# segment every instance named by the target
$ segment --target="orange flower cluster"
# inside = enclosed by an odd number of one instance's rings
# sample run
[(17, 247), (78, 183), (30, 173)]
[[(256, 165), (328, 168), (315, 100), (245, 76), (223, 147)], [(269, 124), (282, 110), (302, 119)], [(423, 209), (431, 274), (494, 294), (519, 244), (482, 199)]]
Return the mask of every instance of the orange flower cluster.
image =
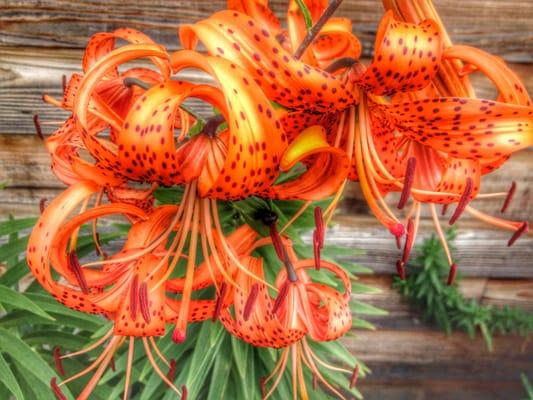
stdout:
[[(164, 336), (170, 323), (174, 343), (186, 341), (188, 323), (218, 319), (230, 333), (255, 346), (284, 349), (272, 374), (261, 381), (265, 400), (277, 387), (290, 359), (294, 395), (308, 398), (303, 366), (337, 397), (344, 397), (320, 372), (320, 368), (339, 370), (314, 354), (306, 340), (334, 341), (351, 328), (350, 277), (341, 267), (320, 259), (327, 227), (347, 180), (358, 181), (372, 211), (399, 241), (405, 236), (404, 252), (397, 266), (402, 276), (416, 235), (422, 204), (428, 204), (442, 238), (436, 204), (457, 204), (449, 223), (454, 223), (464, 211), (490, 223), (514, 231), (510, 244), (528, 229), (527, 222), (512, 222), (486, 215), (469, 205), (474, 198), (506, 196), (503, 212), (515, 192), (479, 195), (481, 177), (502, 165), (512, 153), (533, 144), (533, 107), (521, 81), (501, 60), (478, 49), (452, 45), (431, 3), (385, 0), (386, 12), (377, 32), (373, 61), (368, 67), (359, 61), (361, 46), (346, 18), (330, 18), (331, 8), (325, 0), (305, 0), (314, 25), (309, 32), (297, 1), (289, 1), (286, 29), (272, 13), (266, 0), (229, 0), (228, 9), (178, 31), (183, 50), (170, 53), (142, 33), (129, 28), (94, 35), (87, 44), (82, 63), (83, 74), (74, 74), (65, 85), (63, 99), (43, 98), (72, 114), (45, 142), (52, 158), (52, 170), (69, 187), (45, 208), (29, 240), (26, 258), (34, 276), (60, 303), (78, 311), (103, 315), (115, 325), (96, 345), (71, 355), (54, 354), (60, 371), (62, 359), (105, 345), (102, 354), (85, 370), (58, 384), (53, 378), (51, 387), (59, 399), (65, 398), (59, 386), (95, 371), (78, 399), (88, 398), (122, 342), (130, 342), (124, 398), (128, 396), (134, 340), (140, 338), (156, 373), (183, 399), (188, 389), (174, 386), (175, 361), (161, 354), (153, 337)], [(313, 202), (333, 196), (327, 210), (315, 209), (314, 259), (298, 259), (284, 228), (278, 229), (276, 213), (267, 210), (259, 219), (271, 230), (264, 238), (246, 224), (228, 234), (223, 229), (216, 202), (241, 200), (253, 196), (269, 199), (304, 200), (304, 207), (293, 217), (292, 222)], [(97, 219), (111, 216), (124, 216), (132, 226), (120, 250), (113, 255), (105, 254), (99, 243)], [(78, 232), (84, 224), (92, 224), (99, 260), (82, 264), (76, 252)], [(476, 99), (467, 74), (479, 70), (493, 81), (499, 93), (497, 101)], [(184, 195), (173, 205), (155, 205), (153, 193), (158, 186), (181, 186)], [(412, 200), (406, 220), (402, 222), (383, 199), (389, 192), (400, 192), (399, 210)], [(327, 269), (339, 282), (342, 289), (315, 282), (309, 269)], [(203, 122), (187, 103), (192, 98), (219, 111)], [(268, 266), (255, 250), (272, 245), (283, 267)], [(200, 70), (208, 84), (185, 80), (184, 69)], [(285, 172), (294, 172), (298, 163), (306, 170), (291, 179), (278, 180)], [(198, 299), (198, 293), (205, 288), (215, 289), (213, 298)], [(153, 68), (130, 66), (140, 59), (148, 59)], [(273, 269), (276, 279), (268, 282), (264, 269)], [(156, 357), (170, 368), (167, 374), (159, 368)], [(448, 250), (452, 281), (456, 267)], [(347, 371), (355, 385), (358, 369)], [(194, 50), (200, 41), (208, 54)], [(128, 43), (117, 47), (118, 39)]]

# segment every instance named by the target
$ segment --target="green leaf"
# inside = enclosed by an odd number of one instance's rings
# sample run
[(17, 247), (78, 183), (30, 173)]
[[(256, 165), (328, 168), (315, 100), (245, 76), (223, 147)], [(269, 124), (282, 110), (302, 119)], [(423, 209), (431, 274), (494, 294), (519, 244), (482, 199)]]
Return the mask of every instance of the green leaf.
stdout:
[(21, 389), (14, 375), (4, 357), (0, 354), (0, 380), (13, 395), (18, 399), (23, 399), (24, 397), (22, 393)]
[(23, 294), (17, 292), (5, 286), (0, 285), (0, 303), (9, 305), (15, 308), (25, 310), (49, 320), (54, 321), (56, 320), (47, 313), (40, 307)]
[(352, 300), (351, 303), (351, 307), (353, 311), (357, 314), (371, 315), (376, 316), (384, 316), (388, 315), (388, 311), (373, 306), (356, 300)]
[(0, 236), (8, 235), (19, 232), (26, 229), (32, 228), (36, 222), (38, 218), (25, 218), (21, 219), (16, 219), (0, 222)]
[(211, 379), (209, 383), (209, 390), (207, 400), (218, 400), (225, 397), (222, 395), (225, 394), (227, 390), (231, 368), (233, 364), (232, 361), (232, 348), (229, 343), (231, 339), (229, 335), (225, 335), (216, 358)]
[(56, 376), (54, 372), (50, 367), (36, 352), (17, 336), (6, 330), (0, 328), (0, 347), (4, 353), (8, 354), (21, 365), (31, 366), (31, 370), (29, 372), (37, 377), (43, 383), (48, 386), (51, 377)]
[(233, 352), (233, 359), (240, 377), (244, 380), (246, 378), (246, 374), (248, 358), (249, 354), (250, 354), (251, 346), (231, 335), (231, 345)]

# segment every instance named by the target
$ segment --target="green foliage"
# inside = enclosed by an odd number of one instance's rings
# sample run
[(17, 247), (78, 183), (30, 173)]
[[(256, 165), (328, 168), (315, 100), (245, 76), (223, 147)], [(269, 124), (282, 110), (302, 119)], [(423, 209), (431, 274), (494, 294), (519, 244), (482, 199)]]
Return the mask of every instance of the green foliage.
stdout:
[[(71, 310), (58, 303), (33, 280), (29, 273), (24, 254), (28, 238), (28, 230), (36, 222), (35, 217), (0, 222), (0, 346), (0, 399), (55, 399), (48, 385), (51, 378), (63, 379), (86, 368), (102, 351), (101, 347), (79, 357), (64, 359), (63, 364), (68, 376), (60, 378), (55, 370), (53, 352), (54, 346), (60, 346), (62, 353), (77, 351), (88, 346), (106, 333), (113, 325), (100, 316), (88, 315)], [(272, 349), (256, 348), (233, 338), (218, 321), (190, 325), (187, 340), (181, 345), (174, 344), (168, 335), (158, 340), (158, 346), (165, 357), (177, 359), (175, 382), (177, 386), (187, 385), (190, 399), (223, 399), (261, 399), (259, 378), (271, 372), (281, 352)], [(229, 203), (220, 202), (219, 211), (224, 229), (230, 231), (242, 223), (251, 223), (262, 234), (268, 234), (257, 221), (256, 213), (265, 208), (274, 209), (279, 215), (280, 227), (303, 205), (299, 202), (267, 201), (257, 198), (250, 199)], [(175, 394), (163, 383), (146, 358), (141, 341), (136, 339), (133, 363), (131, 399), (175, 399)], [(116, 371), (107, 370), (90, 399), (121, 398), (124, 385), (124, 372), (127, 360), (126, 343), (115, 354)], [(309, 343), (318, 356), (349, 369), (359, 363), (360, 375), (365, 376), (369, 369), (355, 359), (339, 342), (315, 343)], [(313, 207), (309, 207), (287, 232), (296, 239), (294, 248), (301, 256), (312, 257), (312, 249), (298, 238), (314, 226)], [(373, 325), (363, 319), (364, 315), (382, 314), (383, 311), (359, 302), (352, 302), (354, 317), (353, 327), (361, 329), (374, 329)], [(91, 231), (82, 228), (78, 242), (78, 253), (81, 257), (95, 254)], [(182, 190), (174, 188), (167, 188), (156, 191), (157, 202), (177, 204), (181, 199)], [(125, 235), (128, 225), (111, 225), (99, 236), (103, 245)], [(330, 381), (342, 390), (349, 390), (349, 375), (323, 371)], [(61, 388), (69, 399), (73, 398), (72, 393), (79, 393), (92, 375), (88, 375)], [(272, 399), (286, 399), (292, 396), (290, 376), (286, 374)], [(271, 278), (279, 264), (272, 248), (263, 248), (259, 251), (269, 266)], [(355, 251), (326, 247), (323, 257), (332, 259)], [(354, 293), (368, 293), (377, 290), (354, 281)], [(367, 272), (366, 268), (349, 264), (343, 265), (350, 273)], [(319, 272), (315, 278), (330, 284), (336, 284), (326, 272)], [(312, 393), (313, 398), (329, 398), (319, 387), (319, 393)], [(162, 371), (166, 374), (166, 365), (160, 364)], [(351, 390), (359, 399), (361, 394)], [(308, 383), (312, 376), (305, 374)]]
[[(481, 305), (478, 301), (465, 299), (463, 295), (458, 288), (459, 274), (453, 285), (447, 286), (447, 279), (449, 266), (441, 242), (434, 236), (424, 241), (417, 252), (418, 256), (408, 268), (408, 277), (403, 281), (396, 277), (392, 285), (397, 289), (413, 303), (419, 306), (427, 320), (435, 321), (447, 334), (451, 334), (454, 329), (465, 331), (472, 339), (477, 332), (481, 333), (489, 350), (492, 350), (492, 337), (494, 333), (505, 334), (516, 334), (527, 337), (533, 330), (533, 315), (521, 309), (505, 306), (501, 308), (490, 306)], [(455, 236), (455, 231), (448, 231), (448, 241), (452, 241)]]
[(312, 28), (313, 24), (311, 14), (304, 0), (296, 0), (296, 2), (302, 13), (306, 26), (308, 30)]
[(526, 400), (533, 400), (533, 388), (526, 374), (523, 373), (520, 375), (523, 387), (526, 392), (527, 396)]

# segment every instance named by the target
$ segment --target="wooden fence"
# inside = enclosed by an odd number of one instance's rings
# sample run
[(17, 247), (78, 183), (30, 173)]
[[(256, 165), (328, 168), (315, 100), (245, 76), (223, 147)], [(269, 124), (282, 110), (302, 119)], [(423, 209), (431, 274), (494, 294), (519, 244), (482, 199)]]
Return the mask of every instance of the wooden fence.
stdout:
[[(32, 114), (39, 114), (49, 134), (65, 114), (41, 103), (42, 92), (60, 96), (62, 75), (79, 71), (82, 48), (91, 34), (124, 26), (138, 28), (169, 48), (177, 48), (176, 30), (181, 23), (195, 21), (225, 6), (222, 0), (181, 1), (149, 0), (130, 2), (118, 1), (0, 0), (0, 181), (8, 185), (0, 193), (0, 215), (37, 215), (39, 198), (53, 198), (63, 188), (49, 171), (49, 158), (33, 129)], [(524, 395), (519, 382), (520, 371), (533, 376), (533, 347), (515, 337), (497, 337), (494, 352), (488, 353), (481, 339), (471, 340), (461, 333), (448, 337), (420, 320), (420, 312), (410, 307), (390, 286), (394, 262), (399, 255), (390, 237), (369, 214), (358, 188), (354, 185), (348, 188), (337, 226), (329, 232), (328, 242), (366, 249), (367, 253), (353, 259), (372, 268), (376, 274), (361, 277), (361, 281), (381, 288), (383, 293), (356, 297), (390, 311), (390, 316), (373, 319), (379, 329), (375, 332), (356, 331), (346, 341), (350, 349), (368, 363), (374, 373), (360, 384), (367, 399), (518, 399)], [(496, 231), (465, 217), (461, 222), (456, 248), (462, 271), (468, 276), (463, 285), (465, 294), (486, 304), (520, 306), (533, 311), (533, 238), (522, 238), (511, 250), (505, 246), (509, 233)], [(529, 90), (533, 93), (533, 7), (529, 0), (435, 0), (435, 4), (455, 41), (483, 48), (506, 59), (524, 80)], [(501, 170), (484, 178), (483, 191), (506, 191), (514, 179), (519, 188), (509, 215), (514, 218), (533, 220), (533, 150), (526, 150), (514, 157)], [(382, 10), (379, 0), (346, 0), (338, 13), (353, 20), (354, 30), (363, 42), (365, 58), (371, 57), (373, 38)], [(495, 93), (486, 79), (474, 76), (479, 96), (490, 97)], [(479, 202), (479, 209), (496, 212), (500, 207), (497, 200)], [(270, 1), (278, 15), (282, 15), (287, 0)], [(433, 231), (427, 215), (422, 224), (422, 234)]]

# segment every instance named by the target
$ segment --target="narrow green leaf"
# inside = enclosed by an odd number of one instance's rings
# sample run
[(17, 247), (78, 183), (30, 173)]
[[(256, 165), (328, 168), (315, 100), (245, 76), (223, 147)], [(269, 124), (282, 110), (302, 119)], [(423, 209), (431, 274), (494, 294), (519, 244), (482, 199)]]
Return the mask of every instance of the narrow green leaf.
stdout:
[(47, 313), (40, 307), (31, 300), (25, 295), (15, 291), (5, 286), (0, 285), (0, 303), (5, 305), (9, 305), (17, 309), (25, 310), (42, 317), (50, 320), (55, 321), (55, 319)]
[(36, 222), (38, 218), (24, 218), (20, 219), (16, 219), (0, 222), (0, 236), (8, 235), (19, 232), (26, 229), (32, 228)]
[(14, 375), (4, 357), (0, 354), (0, 380), (13, 395), (18, 399), (23, 399), (23, 395), (20, 387)]
[(232, 363), (232, 349), (230, 345), (230, 337), (226, 336), (223, 340), (216, 358), (209, 386), (209, 390), (207, 400), (218, 400), (222, 398), (229, 398), (226, 394)]
[(357, 314), (371, 315), (378, 316), (384, 316), (388, 315), (388, 311), (373, 306), (356, 300), (352, 300), (351, 303), (351, 309)]

